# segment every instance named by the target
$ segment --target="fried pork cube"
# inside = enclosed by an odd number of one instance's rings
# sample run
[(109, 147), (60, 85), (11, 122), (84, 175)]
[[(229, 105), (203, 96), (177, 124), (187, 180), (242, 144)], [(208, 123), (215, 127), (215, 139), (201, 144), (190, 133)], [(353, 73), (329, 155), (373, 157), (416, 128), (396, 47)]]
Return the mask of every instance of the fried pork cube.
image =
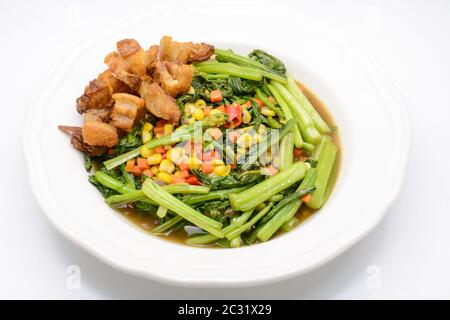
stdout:
[(111, 116), (111, 120), (110, 124), (120, 129), (128, 132), (131, 131), (135, 124), (139, 122), (143, 118), (144, 114), (145, 101), (141, 98), (130, 94), (124, 93), (117, 93), (112, 96), (115, 102)]
[(181, 116), (181, 113), (177, 104), (174, 98), (169, 95), (155, 82), (151, 84), (147, 82), (142, 82), (139, 92), (141, 97), (145, 100), (145, 103), (147, 110), (156, 116), (167, 120), (173, 122), (178, 122)]
[(103, 122), (108, 122), (110, 118), (111, 113), (111, 109), (109, 108), (103, 108), (101, 109), (90, 109), (83, 113), (83, 118), (86, 123), (86, 121), (97, 120)]
[(93, 146), (89, 145), (84, 141), (82, 133), (82, 128), (73, 126), (59, 126), (58, 128), (62, 131), (71, 135), (71, 144), (78, 150), (84, 153), (86, 153), (92, 156), (100, 156), (104, 154), (107, 150), (107, 148), (103, 146)]
[(158, 52), (158, 46), (152, 46), (146, 52), (135, 39), (124, 39), (117, 42), (117, 52), (113, 52), (107, 55), (104, 61), (115, 76), (136, 91), (137, 91), (140, 85), (141, 81), (147, 79), (147, 69), (157, 60)]
[(181, 42), (173, 41), (171, 36), (165, 36), (161, 38), (159, 48), (159, 57), (160, 61), (167, 61), (174, 62), (180, 65), (187, 64), (187, 63), (203, 61), (208, 60), (214, 52), (214, 46), (205, 43), (195, 44), (191, 42)]
[(82, 114), (86, 112), (90, 109), (98, 109), (107, 108), (113, 105), (112, 94), (116, 92), (129, 92), (130, 88), (126, 84), (114, 77), (111, 71), (107, 70), (99, 74), (97, 78), (89, 82), (89, 85), (85, 87), (84, 94), (76, 100), (77, 104), (76, 106), (79, 113)]
[(118, 142), (118, 134), (116, 129), (113, 125), (96, 120), (87, 121), (83, 124), (82, 131), (83, 141), (87, 144), (91, 146), (103, 146), (109, 148), (115, 146)]
[(162, 88), (167, 93), (173, 97), (175, 97), (180, 94), (185, 93), (189, 90), (193, 77), (194, 73), (194, 69), (192, 65), (179, 65), (173, 62), (156, 62), (153, 74), (153, 78)]

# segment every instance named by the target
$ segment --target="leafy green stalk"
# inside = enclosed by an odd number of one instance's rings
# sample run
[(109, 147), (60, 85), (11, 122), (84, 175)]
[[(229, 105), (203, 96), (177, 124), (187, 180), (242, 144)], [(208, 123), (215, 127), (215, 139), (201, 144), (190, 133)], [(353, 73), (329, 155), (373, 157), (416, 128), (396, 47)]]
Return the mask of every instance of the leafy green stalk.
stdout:
[(241, 246), (242, 240), (240, 235), (236, 237), (235, 237), (229, 241), (229, 244), (230, 248), (237, 248)]
[(297, 84), (295, 80), (290, 76), (288, 76), (288, 81), (286, 87), (289, 91), (301, 105), (310, 115), (313, 121), (315, 126), (320, 133), (325, 134), (330, 133), (330, 128), (307, 98), (300, 89)]
[(160, 218), (164, 218), (166, 216), (168, 209), (166, 207), (160, 206), (159, 206), (156, 212), (156, 215)]
[(260, 211), (248, 222), (244, 224), (236, 229), (226, 233), (225, 237), (230, 240), (236, 237), (241, 235), (242, 233), (246, 231), (258, 222), (258, 220), (262, 218), (263, 216), (269, 212), (273, 205), (273, 202), (270, 202), (264, 209)]
[(210, 74), (225, 74), (251, 80), (258, 81), (262, 80), (262, 75), (261, 71), (254, 68), (245, 67), (236, 65), (232, 63), (212, 62), (207, 61), (205, 62), (201, 62), (194, 64), (196, 71), (205, 73)]
[(312, 199), (306, 204), (313, 209), (317, 209), (323, 206), (327, 199), (330, 178), (332, 175), (335, 162), (337, 157), (338, 151), (337, 146), (331, 141), (325, 141), (321, 149), (320, 154), (318, 159), (317, 170), (317, 178), (316, 183), (317, 189), (312, 195)]
[(270, 146), (277, 143), (287, 135), (295, 126), (295, 120), (290, 119), (281, 130), (277, 138), (273, 138), (270, 131), (258, 146), (256, 153), (250, 154), (248, 158), (245, 163), (241, 166), (242, 170), (248, 170), (251, 166), (255, 164), (258, 158), (265, 153)]
[(288, 105), (293, 115), (297, 122), (300, 131), (302, 136), (308, 143), (316, 144), (320, 143), (321, 135), (317, 130), (314, 125), (314, 123), (309, 114), (304, 110), (302, 106), (286, 88), (280, 83), (272, 80), (271, 84), (278, 92)]
[(252, 69), (256, 68), (261, 75), (265, 77), (279, 81), (286, 84), (286, 76), (282, 74), (278, 73), (256, 60), (243, 56), (239, 55), (227, 50), (215, 49), (215, 54), (218, 61), (230, 62), (238, 64), (243, 66), (252, 67)]
[(290, 132), (282, 139), (281, 140), (279, 151), (279, 170), (283, 170), (288, 167), (293, 163), (293, 158), (294, 160), (293, 153), (294, 144), (293, 137), (294, 137), (292, 132)]
[(176, 225), (178, 223), (184, 219), (184, 218), (178, 215), (176, 215), (176, 216), (154, 228), (152, 231), (152, 233), (158, 234), (162, 234), (166, 232)]
[[(281, 96), (281, 94), (275, 89), (273, 85), (270, 84), (267, 86), (284, 113), (284, 118), (287, 119), (292, 119), (294, 118), (289, 106)], [(300, 133), (298, 126), (294, 126), (296, 127), (293, 129), (294, 137), (294, 142), (296, 147), (298, 148), (302, 148), (304, 142)]]
[(195, 210), (188, 205), (177, 199), (155, 183), (151, 179), (147, 179), (144, 183), (142, 189), (147, 197), (160, 205), (165, 207), (169, 210), (181, 216), (198, 227), (208, 232), (221, 238), (224, 236), (223, 232), (219, 229), (222, 227), (222, 223), (212, 219)]
[(206, 194), (197, 195), (199, 194), (191, 195), (189, 195), (182, 198), (182, 201), (187, 204), (191, 205), (203, 202), (214, 200), (224, 200), (228, 199), (228, 195), (231, 193), (237, 193), (242, 191), (248, 188), (248, 186), (244, 186), (246, 187), (233, 188), (229, 189), (219, 190), (212, 191)]
[(297, 162), (267, 179), (248, 189), (239, 193), (229, 195), (230, 203), (232, 207), (235, 211), (244, 211), (252, 209), (261, 203), (269, 199), (276, 194), (284, 190), (300, 180), (304, 177), (307, 170), (306, 165), (302, 162)]
[[(232, 220), (230, 224), (222, 229), (222, 233), (226, 234), (238, 228), (244, 224), (252, 216), (253, 210), (248, 211), (244, 212), (240, 215)], [(210, 244), (218, 240), (218, 237), (211, 234), (206, 234), (202, 235), (198, 235), (190, 237), (185, 242), (190, 245), (203, 245)]]
[[(271, 238), (282, 225), (293, 217), (298, 211), (302, 203), (302, 200), (297, 198), (298, 200), (291, 203), (284, 207), (278, 212), (265, 224), (258, 230), (256, 234), (257, 238), (261, 241), (266, 241)], [(310, 168), (306, 174), (304, 179), (298, 188), (296, 192), (302, 192), (303, 195), (314, 190), (313, 185), (315, 181), (317, 176), (317, 172), (315, 168)]]
[[(203, 186), (197, 186), (185, 184), (172, 184), (168, 185), (161, 186), (164, 190), (172, 194), (178, 194), (176, 193), (185, 194), (197, 194), (208, 195), (210, 188)], [(135, 191), (118, 195), (114, 195), (106, 198), (106, 202), (110, 205), (121, 205), (134, 202), (143, 200), (145, 199), (149, 201), (142, 190), (137, 190)]]

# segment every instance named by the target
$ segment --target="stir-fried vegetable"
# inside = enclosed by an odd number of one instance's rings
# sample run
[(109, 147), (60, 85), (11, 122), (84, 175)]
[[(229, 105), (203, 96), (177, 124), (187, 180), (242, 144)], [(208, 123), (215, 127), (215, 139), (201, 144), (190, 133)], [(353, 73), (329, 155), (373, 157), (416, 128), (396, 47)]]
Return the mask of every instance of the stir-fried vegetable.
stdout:
[[(338, 149), (333, 140), (334, 132), (292, 77), (286, 74), (286, 67), (280, 59), (260, 49), (254, 50), (246, 56), (215, 48), (215, 60), (201, 59), (192, 64), (190, 85), (181, 93), (174, 95), (166, 103), (176, 103), (181, 114), (179, 121), (163, 119), (146, 111), (130, 128), (119, 130), (117, 144), (100, 155), (84, 155), (85, 169), (94, 171), (89, 180), (103, 195), (107, 204), (114, 208), (129, 210), (144, 217), (152, 217), (151, 232), (161, 236), (183, 232), (186, 244), (198, 246), (215, 244), (226, 247), (237, 248), (243, 245), (267, 241), (281, 230), (290, 230), (300, 223), (298, 212), (303, 204), (315, 209), (324, 205), (330, 193), (336, 172)], [(175, 74), (176, 67), (168, 64), (169, 74)]]

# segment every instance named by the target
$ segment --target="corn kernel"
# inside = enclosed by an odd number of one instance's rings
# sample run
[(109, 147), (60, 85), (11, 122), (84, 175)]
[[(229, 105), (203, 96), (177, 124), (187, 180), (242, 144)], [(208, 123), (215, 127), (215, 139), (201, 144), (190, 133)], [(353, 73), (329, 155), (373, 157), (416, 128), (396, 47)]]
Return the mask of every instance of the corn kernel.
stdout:
[(155, 165), (156, 166), (152, 166), (151, 169), (150, 169), (154, 176), (155, 175), (159, 172), (159, 166)]
[(185, 154), (185, 149), (181, 147), (174, 147), (176, 148), (172, 148), (167, 152), (166, 157), (169, 160), (178, 165), (179, 164), (180, 164), (182, 159)]
[(163, 171), (159, 171), (161, 172), (158, 172), (156, 176), (158, 176), (156, 177), (165, 183), (168, 184), (172, 183), (171, 182), (171, 175), (168, 173)]
[(191, 85), (187, 93), (192, 95), (195, 94), (195, 90)]
[(239, 137), (237, 141), (237, 145), (242, 148), (249, 148), (253, 143), (253, 139), (251, 135), (247, 133), (245, 133)]
[(246, 151), (246, 149), (244, 148), (237, 148), (237, 154), (240, 155), (245, 155)]
[(149, 122), (145, 122), (145, 124), (143, 126), (142, 131), (146, 131), (150, 132), (153, 128), (153, 125)]
[(140, 150), (140, 154), (143, 158), (147, 158), (151, 155), (153, 151), (146, 146), (143, 146)]
[(261, 113), (266, 116), (275, 116), (276, 114), (276, 112), (266, 107), (262, 107), (261, 109)]
[(242, 122), (246, 124), (250, 123), (250, 122), (252, 118), (250, 113), (247, 109), (243, 109), (242, 112)]
[(142, 142), (145, 143), (146, 143), (152, 139), (152, 134), (148, 131), (142, 131)]
[(195, 120), (199, 120), (198, 121), (203, 119), (204, 118), (204, 114), (202, 110), (200, 108), (196, 108), (192, 115)]
[(195, 106), (198, 107), (206, 107), (206, 103), (203, 99), (199, 99), (195, 102)]
[(163, 159), (160, 164), (159, 168), (160, 172), (163, 171), (169, 173), (173, 173), (175, 170), (175, 166), (173, 162), (167, 159)]
[(172, 124), (165, 124), (164, 127), (164, 135), (169, 135), (173, 133), (174, 129), (174, 125)]
[(224, 165), (224, 162), (220, 159), (214, 159), (211, 161), (214, 166), (217, 166)]
[(185, 109), (185, 113), (186, 115), (190, 115), (195, 111), (196, 107), (194, 103), (186, 103), (184, 107)]
[(159, 153), (154, 153), (147, 157), (147, 162), (149, 165), (153, 165), (158, 164), (160, 163), (162, 159), (162, 155)]
[(187, 159), (186, 163), (191, 170), (195, 170), (199, 169), (199, 168), (202, 163), (202, 161), (194, 156)]
[(214, 173), (219, 176), (225, 176), (229, 174), (231, 169), (232, 168), (228, 165), (217, 165), (219, 166), (214, 166)]
[(261, 135), (257, 133), (255, 133), (254, 138), (253, 136), (255, 142), (258, 144), (261, 143), (262, 139)]

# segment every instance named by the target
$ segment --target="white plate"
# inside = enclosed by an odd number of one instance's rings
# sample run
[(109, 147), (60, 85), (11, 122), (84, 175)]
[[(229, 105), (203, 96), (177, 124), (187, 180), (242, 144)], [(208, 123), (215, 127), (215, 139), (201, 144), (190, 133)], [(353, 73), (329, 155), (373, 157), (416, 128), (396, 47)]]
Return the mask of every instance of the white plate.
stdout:
[[(221, 8), (181, 8), (179, 4), (176, 8), (156, 9), (133, 19), (118, 28), (77, 47), (56, 67), (30, 104), (23, 140), (31, 185), (39, 204), (54, 226), (68, 238), (105, 262), (124, 271), (163, 282), (186, 286), (216, 287), (254, 285), (283, 279), (307, 272), (329, 261), (357, 242), (378, 224), (400, 189), (409, 147), (409, 125), (402, 100), (374, 61), (365, 54), (350, 40), (295, 14), (252, 8), (250, 16), (245, 8), (232, 8), (225, 5)], [(140, 231), (107, 206), (95, 188), (89, 184), (80, 153), (72, 148), (67, 137), (56, 128), (60, 124), (81, 124), (81, 118), (75, 111), (75, 98), (79, 96), (86, 84), (105, 68), (102, 62), (104, 56), (114, 49), (116, 40), (134, 37), (144, 46), (157, 43), (163, 34), (172, 35), (176, 40), (209, 42), (221, 48), (231, 48), (244, 54), (254, 48), (266, 49), (285, 62), (291, 74), (311, 88), (327, 105), (339, 127), (343, 147), (342, 166), (337, 184), (329, 201), (323, 209), (294, 231), (263, 244), (236, 249), (220, 249), (194, 248), (169, 242)], [(215, 24), (208, 26), (213, 15)]]

